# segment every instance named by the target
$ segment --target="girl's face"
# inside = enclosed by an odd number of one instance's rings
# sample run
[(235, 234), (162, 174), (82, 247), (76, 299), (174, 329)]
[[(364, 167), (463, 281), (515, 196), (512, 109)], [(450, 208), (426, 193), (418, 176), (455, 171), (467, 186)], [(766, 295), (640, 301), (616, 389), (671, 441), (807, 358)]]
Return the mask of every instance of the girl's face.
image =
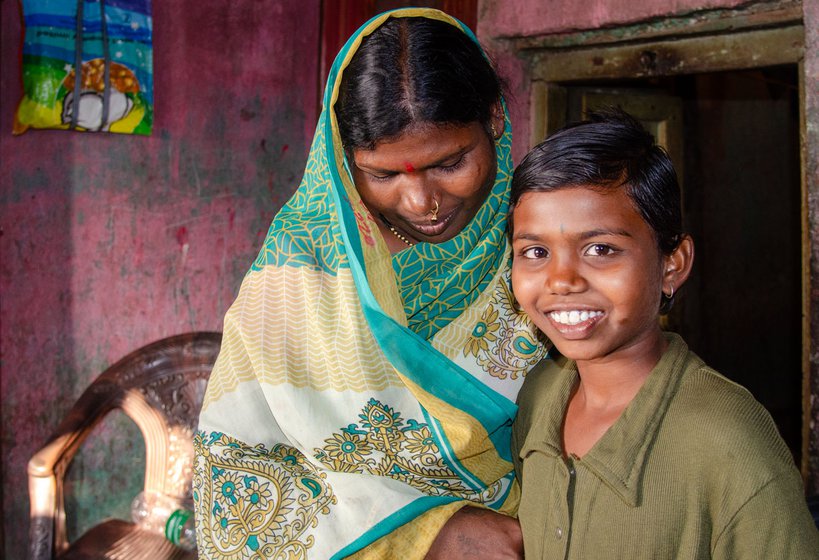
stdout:
[[(682, 262), (684, 274), (679, 276), (681, 262), (678, 255), (665, 256), (660, 253), (653, 231), (637, 211), (624, 189), (617, 188), (604, 192), (581, 186), (549, 192), (530, 192), (523, 195), (514, 211), (512, 283), (514, 294), (525, 311), (566, 357), (579, 361), (605, 361), (619, 357), (629, 358), (662, 351), (664, 344), (658, 320), (661, 293), (678, 289), (685, 279), (691, 263)], [(690, 238), (685, 238), (684, 247), (689, 248)]]
[(357, 150), (353, 151), (352, 173), (356, 187), (363, 201), (377, 221), (388, 246), (394, 252), (407, 247), (389, 229), (388, 223), (411, 242), (441, 243), (455, 237), (473, 218), (491, 190), (495, 179), (496, 165), (494, 142), (478, 122), (463, 126), (416, 125), (395, 138), (378, 142), (373, 150)]

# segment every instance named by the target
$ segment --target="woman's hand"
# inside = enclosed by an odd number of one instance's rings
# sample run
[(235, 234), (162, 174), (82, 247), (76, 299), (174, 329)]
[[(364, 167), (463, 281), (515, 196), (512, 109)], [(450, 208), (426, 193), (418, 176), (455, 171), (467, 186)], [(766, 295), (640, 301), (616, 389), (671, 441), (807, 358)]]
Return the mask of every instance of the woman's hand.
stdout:
[(519, 522), (513, 518), (490, 510), (467, 506), (456, 512), (442, 528), (426, 556), (424, 560), (457, 560), (461, 559), (516, 560), (523, 560), (523, 541)]

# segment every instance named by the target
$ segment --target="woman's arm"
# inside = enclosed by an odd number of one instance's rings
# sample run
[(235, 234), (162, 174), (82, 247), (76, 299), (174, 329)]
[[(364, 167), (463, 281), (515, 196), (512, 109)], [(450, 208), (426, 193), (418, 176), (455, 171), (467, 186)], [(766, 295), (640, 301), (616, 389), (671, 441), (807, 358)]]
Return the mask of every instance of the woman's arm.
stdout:
[(523, 560), (523, 541), (519, 522), (514, 518), (483, 508), (467, 506), (462, 508), (451, 517), (438, 534), (425, 558), (429, 560), (452, 560), (480, 558), (490, 560)]

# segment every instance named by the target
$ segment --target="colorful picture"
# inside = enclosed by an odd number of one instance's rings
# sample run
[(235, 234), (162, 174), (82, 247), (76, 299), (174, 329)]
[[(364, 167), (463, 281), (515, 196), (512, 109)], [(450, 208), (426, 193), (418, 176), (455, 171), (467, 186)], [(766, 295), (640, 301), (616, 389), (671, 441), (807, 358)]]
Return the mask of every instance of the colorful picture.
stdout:
[(24, 94), (15, 116), (14, 133), (20, 134), (31, 128), (41, 128), (124, 133), (148, 135), (152, 130), (153, 110), (152, 26), (150, 0), (22, 0), (25, 31), (22, 58)]

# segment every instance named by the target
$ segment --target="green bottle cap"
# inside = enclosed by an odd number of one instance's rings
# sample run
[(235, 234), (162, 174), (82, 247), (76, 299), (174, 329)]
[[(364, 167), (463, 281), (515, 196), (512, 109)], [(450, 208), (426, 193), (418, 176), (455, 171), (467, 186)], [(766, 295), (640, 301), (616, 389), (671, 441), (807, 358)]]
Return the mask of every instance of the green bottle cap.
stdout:
[(177, 509), (169, 516), (165, 529), (165, 536), (170, 542), (176, 545), (180, 545), (180, 540), (182, 535), (182, 531), (184, 526), (193, 513), (191, 511), (183, 509)]

